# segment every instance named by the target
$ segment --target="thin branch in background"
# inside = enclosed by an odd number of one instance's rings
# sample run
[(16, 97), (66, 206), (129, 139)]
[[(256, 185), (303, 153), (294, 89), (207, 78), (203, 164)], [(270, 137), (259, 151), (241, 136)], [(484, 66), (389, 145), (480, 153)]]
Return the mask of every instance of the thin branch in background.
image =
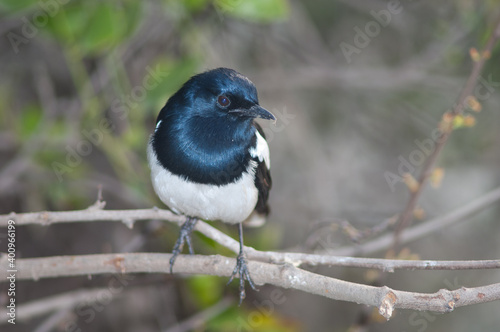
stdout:
[[(95, 300), (99, 294), (103, 294), (103, 292), (109, 292), (108, 288), (100, 288), (96, 289), (85, 289), (61, 294), (49, 297), (46, 297), (40, 300), (35, 300), (28, 303), (17, 305), (16, 320), (20, 322), (25, 322), (36, 317), (42, 316), (55, 311), (59, 311), (68, 308), (72, 308), (82, 303), (88, 303)], [(0, 317), (8, 317), (8, 311), (3, 307), (0, 311)]]
[(361, 230), (358, 229), (346, 220), (342, 221), (340, 225), (345, 234), (347, 234), (350, 239), (355, 243), (359, 243), (368, 238), (369, 237), (373, 237), (378, 235), (385, 231), (396, 223), (398, 215), (391, 217), (372, 227)]
[(54, 331), (57, 325), (59, 325), (62, 321), (66, 319), (69, 314), (71, 309), (70, 307), (65, 307), (67, 308), (61, 308), (56, 312), (51, 315), (42, 322), (33, 332), (47, 332)]
[[(500, 187), (499, 187), (475, 199), (444, 215), (427, 221), (411, 227), (404, 230), (400, 236), (400, 244), (405, 244), (423, 238), (428, 235), (444, 229), (468, 218), (474, 214), (482, 211), (491, 205), (500, 201)], [(320, 253), (326, 254), (351, 256), (371, 254), (388, 248), (393, 244), (394, 238), (393, 234), (387, 234), (357, 246), (351, 246), (334, 249), (326, 249)]]
[(17, 183), (19, 177), (30, 168), (31, 164), (30, 158), (21, 151), (18, 155), (9, 162), (0, 172), (0, 192), (7, 192)]
[(36, 66), (35, 85), (38, 99), (43, 110), (43, 116), (36, 129), (31, 135), (28, 141), (24, 143), (22, 147), (15, 157), (0, 171), (0, 193), (7, 192), (18, 183), (20, 177), (33, 167), (33, 155), (38, 152), (40, 147), (46, 139), (48, 133), (46, 129), (52, 120), (53, 109), (56, 109), (57, 101), (54, 92), (54, 87), (45, 67), (41, 65)]
[(234, 300), (229, 298), (225, 298), (212, 306), (206, 309), (201, 311), (184, 321), (180, 323), (173, 327), (163, 331), (166, 332), (181, 332), (192, 331), (196, 330), (200, 328), (208, 321), (217, 316), (229, 308), (234, 302)]
[[(426, 160), (419, 177), (415, 190), (411, 191), (410, 197), (407, 204), (404, 209), (399, 218), (394, 236), (393, 248), (399, 247), (403, 230), (409, 226), (413, 218), (413, 214), (420, 196), (428, 178), (431, 176), (436, 161), (453, 130), (452, 126), (446, 126), (440, 125), (440, 135), (435, 144), (434, 149)], [(462, 114), (467, 103), (467, 99), (472, 95), (474, 88), (485, 63), (489, 58), (496, 42), (500, 37), (500, 18), (498, 18), (494, 28), (483, 50), (477, 58), (473, 58), (473, 65), (471, 73), (465, 85), (460, 94), (456, 104), (450, 113), (452, 117)]]

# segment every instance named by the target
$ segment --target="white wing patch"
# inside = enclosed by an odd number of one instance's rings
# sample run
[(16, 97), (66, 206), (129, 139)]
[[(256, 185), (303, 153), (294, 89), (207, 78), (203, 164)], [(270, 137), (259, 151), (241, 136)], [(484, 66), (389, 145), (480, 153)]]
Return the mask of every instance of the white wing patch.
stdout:
[(157, 124), (156, 123), (155, 131), (156, 133), (156, 131), (159, 127), (162, 121), (163, 120), (159, 120)]
[(264, 161), (268, 169), (270, 169), (270, 158), (269, 149), (268, 145), (266, 141), (258, 131), (256, 130), (255, 134), (257, 139), (256, 140), (256, 144), (255, 148), (251, 148), (249, 151), (251, 156), (254, 158), (258, 158), (260, 162)]

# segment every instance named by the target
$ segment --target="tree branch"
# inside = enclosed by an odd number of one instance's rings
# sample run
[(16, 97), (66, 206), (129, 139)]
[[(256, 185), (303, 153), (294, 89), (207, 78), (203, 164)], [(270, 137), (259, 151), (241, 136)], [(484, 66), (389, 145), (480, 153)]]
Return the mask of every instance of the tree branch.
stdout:
[[(280, 265), (254, 261), (249, 261), (249, 268), (254, 282), (259, 285), (270, 284), (280, 287), (295, 289), (333, 299), (379, 307), (379, 313), (389, 320), (395, 308), (432, 311), (444, 313), (453, 311), (455, 307), (500, 300), (500, 283), (474, 288), (462, 288), (450, 291), (442, 289), (435, 293), (431, 294), (401, 291), (385, 287), (376, 287), (353, 283), (320, 275), (297, 268), (289, 264)], [(78, 276), (112, 273), (116, 274), (133, 273), (169, 273), (169, 260), (172, 254), (142, 253), (130, 253), (126, 254), (107, 254), (72, 256), (61, 256), (41, 258), (17, 259), (17, 280), (38, 280), (42, 278)], [(179, 255), (176, 261), (174, 273), (199, 274), (204, 274), (229, 277), (236, 263), (235, 259), (221, 256)], [(0, 273), (0, 279), (6, 280), (7, 272), (3, 269)]]
[(165, 332), (183, 332), (196, 330), (202, 328), (205, 323), (214, 317), (225, 311), (227, 309), (235, 302), (233, 299), (225, 298), (220, 301), (212, 306), (196, 314), (184, 321), (164, 331)]
[[(95, 289), (84, 289), (61, 294), (44, 298), (41, 300), (37, 300), (24, 304), (18, 305), (16, 309), (17, 316), (16, 319), (20, 322), (24, 322), (35, 317), (41, 316), (57, 310), (74, 307), (81, 303), (87, 303), (95, 301), (98, 295), (102, 294), (106, 292), (110, 293), (108, 288), (97, 288)], [(3, 307), (0, 311), (0, 317), (5, 318), (5, 320), (0, 320), (0, 324), (7, 322), (6, 318), (8, 318), (8, 310)]]
[[(399, 308), (445, 312), (453, 311), (454, 307), (500, 299), (500, 284), (469, 289), (465, 288), (453, 291), (441, 290), (433, 294), (422, 294), (395, 290), (385, 287), (374, 287), (352, 283), (315, 274), (298, 268), (301, 264), (370, 268), (379, 269), (389, 272), (399, 269), (451, 270), (462, 269), (481, 269), (500, 268), (500, 260), (464, 261), (409, 261), (296, 253), (264, 252), (246, 246), (250, 269), (254, 280), (258, 284), (272, 284), (280, 287), (296, 289), (334, 299), (366, 304), (378, 307), (381, 314), (389, 320), (394, 309)], [(21, 280), (108, 273), (168, 273), (170, 254), (139, 253), (135, 254), (121, 254), (49, 257), (45, 258), (17, 259), (17, 280)], [(180, 223), (186, 218), (158, 208), (133, 210), (103, 210), (105, 203), (99, 199), (95, 204), (84, 210), (60, 212), (47, 212), (0, 215), (0, 227), (5, 227), (10, 219), (15, 220), (16, 227), (26, 225), (49, 225), (55, 223), (61, 223), (85, 221), (121, 221), (131, 228), (137, 220), (156, 219)], [(234, 259), (220, 256), (181, 256), (176, 262), (175, 273), (204, 274), (230, 276), (235, 263)], [(500, 187), (456, 210), (440, 218), (439, 222), (430, 221), (405, 231), (414, 238), (465, 217), (500, 199)], [(204, 222), (198, 222), (195, 229), (234, 252), (238, 251), (238, 242)], [(7, 254), (0, 257), (0, 265), (7, 266)], [(6, 270), (0, 272), (0, 280), (6, 281)]]
[[(413, 218), (413, 211), (414, 211), (425, 184), (432, 172), (437, 159), (452, 132), (452, 127), (444, 128), (440, 127), (440, 135), (436, 142), (434, 149), (425, 162), (419, 177), (417, 186), (415, 190), (411, 192), (409, 200), (399, 218), (394, 236), (394, 242), (393, 246), (398, 247), (401, 234), (404, 229), (409, 226)], [(491, 55), (492, 50), (496, 42), (500, 37), (500, 17), (497, 21), (484, 49), (479, 55), (477, 59), (473, 59), (473, 66), (467, 82), (461, 92), (456, 104), (451, 112), (452, 117), (462, 114), (465, 106), (467, 105), (467, 100), (472, 94), (477, 81), (486, 61)]]
[[(444, 215), (421, 223), (404, 230), (400, 237), (400, 244), (406, 244), (448, 227), (468, 217), (485, 209), (500, 200), (500, 187), (499, 187), (475, 199)], [(322, 253), (336, 255), (349, 255), (351, 256), (363, 254), (365, 255), (386, 249), (392, 245), (394, 238), (393, 234), (387, 234), (360, 245), (344, 247), (335, 249), (327, 249)]]
[[(340, 256), (371, 252), (389, 247), (393, 236), (389, 234), (359, 246), (335, 249), (328, 249), (318, 254), (295, 253), (260, 251), (250, 247), (245, 247), (248, 258), (269, 263), (290, 263), (296, 266), (305, 264), (379, 269), (388, 272), (398, 269), (453, 270), (500, 268), (500, 260), (450, 261), (393, 260), (387, 259), (363, 258)], [(156, 208), (150, 209), (124, 210), (102, 210), (105, 204), (99, 199), (95, 204), (85, 210), (57, 212), (45, 212), (0, 215), (0, 227), (6, 227), (9, 219), (15, 220), (16, 226), (29, 225), (48, 225), (58, 223), (108, 221), (117, 221), (125, 223), (129, 227), (133, 227), (135, 221), (153, 219), (181, 223), (185, 221), (185, 217), (177, 215), (169, 211)], [(445, 227), (474, 213), (482, 210), (500, 199), (500, 188), (497, 188), (442, 217), (436, 218), (406, 230), (402, 235), (403, 242), (409, 242)], [(237, 254), (239, 250), (239, 243), (235, 240), (205, 222), (199, 221), (194, 229)]]

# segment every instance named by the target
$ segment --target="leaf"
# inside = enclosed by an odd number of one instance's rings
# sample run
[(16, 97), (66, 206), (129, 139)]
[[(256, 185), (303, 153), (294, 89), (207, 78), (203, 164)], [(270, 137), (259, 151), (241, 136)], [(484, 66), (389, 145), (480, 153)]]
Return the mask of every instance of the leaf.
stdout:
[(38, 1), (36, 0), (2, 0), (0, 4), (0, 8), (2, 11), (6, 11), (9, 13), (13, 13), (27, 8), (35, 5)]
[(183, 2), (185, 7), (190, 11), (193, 12), (195, 12), (203, 10), (207, 5), (208, 1), (206, 0), (184, 0)]
[(123, 1), (122, 17), (121, 18), (122, 22), (126, 22), (122, 28), (123, 30), (123, 35), (120, 37), (124, 38), (131, 35), (138, 27), (140, 22), (143, 17), (142, 7), (142, 3), (137, 1)]
[(89, 2), (74, 0), (54, 10), (46, 30), (52, 33), (62, 44), (71, 45), (77, 44), (80, 49), (87, 53), (92, 53), (101, 52), (111, 48), (121, 42), (135, 31), (142, 16), (141, 2), (129, 1), (124, 0), (118, 4), (114, 2)]
[(409, 173), (405, 173), (404, 175), (403, 173), (403, 180), (404, 182), (412, 193), (417, 191), (419, 188), (419, 184), (417, 180)]
[(464, 126), (467, 127), (471, 127), (475, 126), (476, 122), (476, 120), (474, 116), (470, 115), (465, 115), (464, 118)]
[(471, 95), (466, 98), (465, 103), (472, 111), (476, 112), (480, 112), (482, 108), (482, 106), (480, 102), (478, 101), (476, 97)]
[(148, 134), (145, 131), (145, 130), (144, 126), (130, 126), (128, 130), (124, 132), (122, 138), (125, 145), (133, 149), (137, 149), (143, 147), (145, 141), (147, 141)]
[(42, 112), (39, 107), (32, 106), (28, 106), (23, 112), (22, 116), (20, 118), (21, 121), (19, 130), (22, 139), (30, 137), (37, 128), (40, 121), (42, 117)]
[(49, 31), (64, 44), (79, 40), (80, 35), (84, 33), (87, 24), (89, 20), (89, 11), (85, 9), (81, 2), (75, 1), (65, 5), (65, 6), (61, 8), (60, 12), (53, 16), (48, 25), (47, 30)]
[[(241, 309), (235, 306), (230, 308), (219, 315), (208, 321), (204, 330), (208, 332), (223, 332), (244, 331), (267, 332), (287, 332), (304, 331), (304, 328), (295, 319), (287, 317), (287, 318), (282, 317), (277, 313), (277, 309), (280, 304), (272, 302), (272, 299), (264, 299), (261, 301), (245, 302)], [(247, 306), (250, 310), (245, 309)]]
[(433, 171), (430, 178), (430, 183), (433, 188), (437, 188), (441, 186), (442, 180), (444, 176), (444, 169), (441, 167), (436, 167)]
[(146, 106), (154, 109), (155, 114), (162, 107), (170, 96), (181, 87), (181, 85), (185, 82), (194, 74), (198, 67), (199, 61), (194, 58), (188, 58), (177, 61), (162, 58), (158, 62), (146, 67), (145, 74), (143, 80), (146, 93)]
[(85, 30), (81, 37), (81, 43), (83, 47), (87, 52), (91, 53), (104, 50), (116, 44), (121, 39), (123, 24), (121, 18), (121, 13), (114, 8), (112, 4), (102, 2), (95, 7)]
[(196, 297), (197, 303), (203, 307), (209, 306), (217, 302), (223, 292), (223, 283), (221, 282), (221, 278), (213, 276), (200, 275), (198, 276), (194, 276), (187, 281), (189, 287), (192, 295)]
[(223, 14), (229, 15), (249, 21), (263, 23), (268, 23), (273, 21), (287, 18), (289, 13), (289, 8), (287, 0), (216, 0), (215, 5), (216, 9)]
[(477, 62), (481, 60), (481, 56), (477, 50), (477, 49), (473, 47), (471, 48), (470, 48), (469, 52), (471, 59), (475, 62)]
[(425, 218), (425, 210), (421, 207), (417, 206), (413, 211), (413, 215), (415, 219), (422, 220)]
[(453, 129), (454, 129), (454, 121), (455, 115), (454, 115), (450, 112), (445, 112), (443, 115), (442, 119), (439, 124), (439, 128), (442, 133), (449, 132)]
[(464, 127), (471, 127), (475, 126), (476, 122), (476, 119), (471, 115), (458, 115), (453, 118), (453, 129), (458, 129)]

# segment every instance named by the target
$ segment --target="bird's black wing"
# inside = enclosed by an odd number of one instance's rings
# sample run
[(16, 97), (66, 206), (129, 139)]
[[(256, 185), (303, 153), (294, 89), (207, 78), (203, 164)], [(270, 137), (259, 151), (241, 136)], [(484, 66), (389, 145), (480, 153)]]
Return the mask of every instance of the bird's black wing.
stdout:
[[(265, 160), (260, 161), (259, 159), (256, 159), (257, 165), (255, 177), (255, 185), (258, 190), (258, 200), (256, 204), (255, 210), (258, 214), (266, 216), (270, 213), (270, 209), (267, 203), (269, 195), (269, 192), (272, 186), (272, 181), (269, 168), (269, 165), (266, 165)], [(265, 135), (261, 127), (258, 123), (254, 122), (255, 127), (261, 136), (265, 139)]]

